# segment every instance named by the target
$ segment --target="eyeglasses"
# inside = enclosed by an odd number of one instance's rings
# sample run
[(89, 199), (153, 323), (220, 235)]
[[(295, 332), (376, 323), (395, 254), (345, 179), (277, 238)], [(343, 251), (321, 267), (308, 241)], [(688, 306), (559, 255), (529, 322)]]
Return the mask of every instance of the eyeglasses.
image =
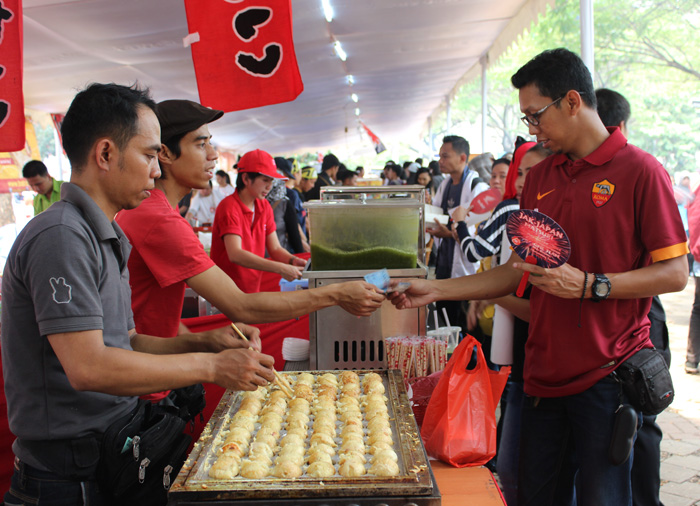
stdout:
[(562, 96), (552, 102), (534, 113), (530, 115), (526, 115), (520, 118), (523, 123), (527, 126), (539, 126), (540, 123), (539, 118), (548, 108), (562, 100), (565, 96)]

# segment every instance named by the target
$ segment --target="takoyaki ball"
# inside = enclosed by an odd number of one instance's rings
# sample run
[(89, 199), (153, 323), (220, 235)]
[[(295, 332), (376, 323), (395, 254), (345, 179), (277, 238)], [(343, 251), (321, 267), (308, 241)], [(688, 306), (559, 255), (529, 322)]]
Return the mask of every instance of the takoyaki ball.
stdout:
[(368, 405), (371, 403), (376, 402), (380, 402), (385, 404), (388, 400), (389, 399), (385, 396), (381, 394), (377, 393), (373, 393), (366, 395), (363, 399), (363, 403), (364, 405)]
[(386, 405), (382, 404), (378, 404), (372, 403), (365, 408), (365, 415), (368, 419), (372, 419), (377, 415), (385, 415), (386, 418), (388, 418), (388, 409)]
[(279, 420), (275, 419), (268, 419), (263, 422), (265, 423), (261, 422), (261, 428), (268, 429), (273, 432), (275, 432), (279, 434), (282, 428), (282, 424)]
[(310, 413), (310, 402), (304, 398), (297, 397), (288, 402), (290, 412), (296, 411), (306, 413), (306, 414)]
[(239, 443), (233, 442), (225, 442), (221, 449), (223, 453), (233, 455), (239, 458), (244, 456), (247, 450), (247, 445), (243, 448)]
[(370, 445), (368, 451), (371, 455), (375, 455), (380, 452), (384, 450), (393, 450), (393, 441), (379, 441)]
[(382, 382), (382, 379), (380, 375), (374, 372), (369, 372), (364, 375), (361, 382), (363, 386), (374, 382)]
[[(277, 442), (280, 436), (280, 431), (273, 428), (267, 427), (261, 427), (258, 431), (255, 437), (255, 441), (260, 441), (265, 443), (272, 447), (276, 446)], [(267, 439), (264, 442), (261, 438)], [(272, 440), (272, 444), (268, 442)]]
[(363, 454), (365, 453), (365, 445), (363, 439), (344, 439), (342, 443), (340, 448), (339, 453), (344, 453), (350, 451), (354, 451)]
[(315, 412), (315, 419), (320, 419), (324, 418), (334, 422), (337, 420), (337, 414), (334, 406), (333, 408), (328, 408), (320, 409)]
[(248, 455), (248, 460), (260, 463), (269, 468), (271, 467), (273, 459), (262, 453), (254, 453)]
[(310, 442), (312, 446), (319, 443), (327, 445), (333, 447), (337, 446), (332, 435), (322, 432), (314, 432), (310, 438)]
[(310, 447), (308, 451), (309, 456), (319, 452), (328, 454), (330, 456), (336, 455), (335, 454), (334, 444), (333, 446), (322, 443), (313, 443)]
[(398, 463), (398, 457), (396, 453), (393, 449), (383, 449), (376, 452), (372, 457), (372, 461), (373, 463), (381, 461), (385, 459), (391, 460)]
[(242, 462), (240, 470), (240, 475), (245, 478), (252, 479), (260, 479), (266, 477), (269, 473), (269, 466), (262, 462), (254, 460), (247, 460)]
[(312, 464), (318, 462), (325, 462), (332, 465), (332, 456), (327, 453), (323, 451), (315, 451), (312, 453), (310, 452), (307, 456), (307, 463)]
[(306, 432), (308, 429), (308, 423), (301, 419), (292, 419), (287, 421), (287, 425), (286, 427), (288, 434), (293, 432), (300, 434)]
[(314, 433), (319, 432), (323, 432), (327, 434), (335, 434), (335, 422), (326, 418), (319, 418), (314, 420), (313, 429)]
[(227, 480), (235, 478), (239, 474), (240, 468), (240, 460), (231, 455), (221, 455), (209, 470), (209, 476), (214, 479), (219, 480)]
[(361, 389), (360, 385), (355, 383), (350, 383), (342, 385), (341, 391), (342, 395), (354, 397), (359, 397)]
[(361, 425), (345, 425), (341, 431), (341, 438), (345, 439), (346, 437), (353, 436), (358, 436), (362, 439), (364, 432)]
[(242, 398), (245, 399), (252, 398), (257, 399), (262, 401), (267, 394), (267, 389), (264, 387), (259, 387), (253, 391), (247, 391), (242, 393)]
[(390, 439), (392, 435), (392, 430), (391, 428), (387, 426), (388, 427), (376, 427), (368, 431), (368, 435), (369, 437), (381, 435), (388, 436)]
[(311, 386), (315, 383), (316, 380), (313, 374), (306, 372), (302, 372), (304, 373), (299, 374), (296, 381), (296, 384), (303, 383), (308, 385)]
[(284, 415), (287, 411), (287, 406), (283, 403), (279, 402), (267, 403), (261, 410), (259, 415), (264, 416), (271, 413), (280, 415)]
[(316, 390), (316, 397), (320, 399), (321, 398), (327, 398), (333, 401), (337, 400), (337, 390), (333, 387), (322, 387)]
[(331, 410), (335, 411), (336, 408), (335, 403), (333, 400), (323, 397), (325, 398), (320, 398), (316, 399), (313, 407), (312, 412), (316, 413), (323, 410)]
[(304, 460), (305, 450), (303, 446), (298, 446), (288, 446), (281, 449), (279, 455), (278, 453), (277, 462), (281, 459), (288, 460), (301, 464)]
[(305, 427), (295, 427), (287, 428), (287, 435), (293, 434), (297, 435), (303, 439), (305, 440), (307, 438), (308, 434), (308, 426), (303, 426)]
[(335, 475), (335, 469), (333, 465), (329, 462), (318, 461), (309, 465), (305, 473), (309, 476), (317, 478), (323, 478), (330, 477)]
[(268, 400), (268, 402), (282, 401), (282, 402), (287, 403), (288, 398), (286, 394), (282, 391), (278, 389), (276, 389), (271, 391), (270, 396)]
[(357, 419), (362, 420), (362, 414), (359, 410), (355, 411), (353, 410), (349, 410), (340, 414), (340, 421), (345, 424), (346, 423), (350, 420), (353, 419)]
[(339, 384), (343, 385), (351, 383), (359, 384), (360, 380), (359, 376), (355, 372), (351, 371), (343, 371), (339, 377)]
[(369, 470), (370, 473), (379, 476), (397, 476), (399, 473), (399, 468), (397, 463), (392, 460), (388, 459), (384, 459), (380, 461), (378, 460), (372, 463)]
[(272, 471), (272, 475), (279, 478), (287, 478), (287, 479), (300, 477), (303, 472), (301, 465), (295, 463), (290, 461), (280, 461), (279, 458), (276, 464)]
[(258, 415), (262, 407), (262, 403), (259, 399), (250, 397), (245, 399), (241, 402), (240, 409), (244, 409), (254, 415)]
[(272, 445), (272, 446), (268, 444), (256, 439), (251, 445), (249, 455), (264, 455), (271, 458), (274, 454), (276, 446)]
[(382, 433), (373, 434), (369, 435), (367, 442), (370, 446), (374, 445), (377, 443), (382, 442), (393, 443), (391, 435), (387, 435)]
[(232, 421), (234, 421), (242, 419), (251, 419), (255, 420), (256, 419), (256, 415), (245, 409), (240, 409), (232, 416)]
[(325, 373), (319, 377), (317, 381), (319, 385), (324, 385), (337, 386), (338, 384), (338, 380), (334, 373)]
[(351, 404), (351, 405), (360, 406), (360, 401), (361, 400), (356, 397), (341, 395), (341, 396), (338, 401), (339, 408), (340, 407), (344, 407)]
[(388, 427), (390, 427), (390, 423), (388, 418), (380, 417), (376, 417), (368, 422), (367, 427), (370, 431), (373, 430)]
[(361, 428), (362, 426), (362, 418), (360, 417), (351, 417), (344, 421), (344, 427), (351, 426), (356, 426)]
[(279, 445), (283, 448), (287, 446), (301, 445), (303, 448), (305, 438), (299, 436), (294, 434), (288, 434), (282, 438)]
[(366, 418), (368, 422), (374, 420), (372, 419), (379, 418), (384, 419), (388, 421), (389, 419), (388, 413), (384, 411), (380, 410), (373, 410), (371, 411), (366, 411), (365, 414), (365, 418)]
[(365, 475), (366, 471), (364, 462), (359, 459), (355, 459), (347, 458), (339, 468), (339, 474), (344, 477), (357, 477)]
[(371, 393), (384, 394), (385, 392), (385, 388), (382, 382), (373, 382), (375, 383), (370, 383), (364, 386), (363, 390), (365, 394), (373, 394)]
[(230, 425), (231, 430), (238, 428), (247, 431), (248, 433), (252, 433), (255, 427), (255, 420), (244, 418), (240, 418), (242, 419), (233, 420)]
[(363, 451), (362, 453), (356, 452), (347, 452), (339, 454), (338, 461), (339, 465), (343, 465), (347, 460), (357, 461), (359, 462), (366, 463), (366, 459)]
[(225, 439), (226, 442), (236, 442), (240, 444), (248, 444), (251, 438), (251, 433), (245, 429), (240, 427), (235, 427), (230, 430)]
[(302, 398), (310, 402), (314, 401), (314, 395), (312, 387), (308, 385), (304, 384), (296, 384), (293, 390), (294, 396), (298, 398)]

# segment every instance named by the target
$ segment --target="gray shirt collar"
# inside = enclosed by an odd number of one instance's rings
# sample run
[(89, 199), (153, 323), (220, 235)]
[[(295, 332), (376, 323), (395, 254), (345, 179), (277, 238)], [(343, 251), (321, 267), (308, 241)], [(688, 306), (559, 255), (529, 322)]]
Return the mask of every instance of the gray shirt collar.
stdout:
[(62, 185), (61, 192), (61, 199), (74, 205), (80, 210), (93, 231), (100, 240), (119, 239), (119, 235), (117, 231), (122, 232), (116, 222), (111, 222), (102, 210), (88, 194), (81, 188), (75, 184), (66, 182)]

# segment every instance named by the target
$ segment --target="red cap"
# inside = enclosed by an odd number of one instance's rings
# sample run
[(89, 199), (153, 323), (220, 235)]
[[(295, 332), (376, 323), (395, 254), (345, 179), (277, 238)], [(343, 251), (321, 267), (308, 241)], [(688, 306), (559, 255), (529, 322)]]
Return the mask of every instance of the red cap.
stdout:
[(287, 180), (287, 178), (277, 172), (277, 167), (272, 156), (266, 152), (258, 149), (253, 151), (248, 152), (241, 157), (237, 164), (237, 169), (239, 173), (258, 173), (273, 178)]

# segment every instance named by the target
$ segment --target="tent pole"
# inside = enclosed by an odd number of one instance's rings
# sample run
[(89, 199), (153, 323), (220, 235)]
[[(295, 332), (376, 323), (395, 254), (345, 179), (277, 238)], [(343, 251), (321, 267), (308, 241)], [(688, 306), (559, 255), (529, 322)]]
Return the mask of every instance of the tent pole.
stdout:
[(580, 28), (581, 34), (581, 57), (591, 73), (593, 79), (595, 75), (594, 70), (594, 19), (593, 6), (594, 0), (580, 0), (580, 16), (581, 24)]
[(485, 140), (487, 121), (487, 109), (488, 105), (487, 98), (487, 58), (484, 54), (480, 60), (481, 66), (481, 97), (482, 101), (481, 108), (482, 117), (481, 126), (481, 153), (486, 153), (486, 138)]

